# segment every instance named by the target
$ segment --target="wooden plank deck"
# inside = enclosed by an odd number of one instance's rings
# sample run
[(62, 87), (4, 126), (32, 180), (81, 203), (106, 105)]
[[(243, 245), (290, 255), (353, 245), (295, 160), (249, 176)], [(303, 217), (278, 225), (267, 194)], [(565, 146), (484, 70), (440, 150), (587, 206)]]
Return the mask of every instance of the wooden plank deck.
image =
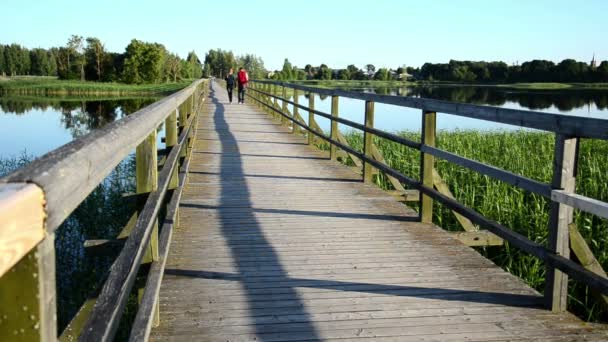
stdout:
[(328, 154), (307, 146), (305, 137), (291, 135), (287, 129), (252, 105), (227, 104), (226, 92), (216, 83), (199, 121), (188, 179), (180, 206), (180, 223), (174, 234), (160, 295), (161, 324), (151, 332), (153, 341), (296, 341), (321, 340), (422, 341), (487, 341), (491, 340), (598, 341), (608, 339), (603, 326), (584, 323), (570, 314), (554, 314), (541, 308), (541, 295), (435, 226), (414, 222), (415, 213), (376, 187), (364, 184), (350, 169), (328, 159)]

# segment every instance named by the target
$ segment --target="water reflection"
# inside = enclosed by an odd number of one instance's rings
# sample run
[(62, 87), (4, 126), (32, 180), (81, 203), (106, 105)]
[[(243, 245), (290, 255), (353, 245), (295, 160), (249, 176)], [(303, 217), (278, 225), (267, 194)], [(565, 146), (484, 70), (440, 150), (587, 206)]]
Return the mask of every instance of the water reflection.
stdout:
[(478, 86), (417, 86), (396, 88), (392, 87), (364, 88), (350, 88), (349, 90), (369, 92), (384, 95), (394, 95), (436, 99), (457, 102), (496, 106), (503, 106), (508, 103), (515, 103), (524, 108), (534, 110), (548, 109), (553, 107), (565, 112), (592, 106), (599, 110), (608, 110), (608, 91), (602, 90), (519, 90), (498, 87)]
[(102, 127), (158, 100), (158, 98), (129, 98), (91, 99), (68, 98), (64, 99), (32, 97), (0, 97), (0, 157), (14, 156), (24, 151), (37, 157), (93, 130)]

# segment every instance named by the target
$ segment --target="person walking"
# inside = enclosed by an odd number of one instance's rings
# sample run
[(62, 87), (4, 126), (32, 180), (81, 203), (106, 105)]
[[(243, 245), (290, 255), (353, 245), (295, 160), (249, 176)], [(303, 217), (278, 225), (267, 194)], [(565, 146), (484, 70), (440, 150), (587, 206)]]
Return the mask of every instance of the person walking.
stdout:
[(232, 102), (233, 94), (233, 90), (235, 86), (235, 77), (233, 72), (233, 68), (230, 68), (229, 72), (225, 79), (228, 95), (230, 105)]
[(243, 103), (244, 105), (245, 99), (245, 89), (247, 85), (248, 81), (248, 75), (246, 70), (242, 67), (241, 66), (237, 75), (238, 91), (238, 97), (239, 103)]

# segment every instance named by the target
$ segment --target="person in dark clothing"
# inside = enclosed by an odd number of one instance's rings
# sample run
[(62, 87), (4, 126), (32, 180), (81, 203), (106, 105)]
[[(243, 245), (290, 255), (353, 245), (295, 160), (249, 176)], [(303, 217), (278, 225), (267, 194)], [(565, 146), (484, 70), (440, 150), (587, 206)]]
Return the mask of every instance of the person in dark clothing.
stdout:
[(233, 69), (231, 68), (230, 67), (229, 73), (225, 78), (227, 90), (228, 93), (229, 103), (232, 103), (233, 94), (233, 90), (235, 86), (235, 77), (233, 73)]
[(237, 75), (238, 91), (238, 97), (239, 103), (244, 103), (245, 99), (245, 89), (248, 82), (248, 75), (245, 69), (241, 67)]

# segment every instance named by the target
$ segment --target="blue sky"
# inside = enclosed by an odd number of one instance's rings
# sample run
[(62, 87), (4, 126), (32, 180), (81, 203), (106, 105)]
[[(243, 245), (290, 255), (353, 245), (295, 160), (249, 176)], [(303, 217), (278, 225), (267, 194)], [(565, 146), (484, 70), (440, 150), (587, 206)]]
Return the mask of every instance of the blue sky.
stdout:
[(184, 58), (189, 50), (195, 50), (201, 59), (210, 48), (232, 49), (236, 54), (251, 53), (261, 56), (269, 69), (279, 69), (285, 57), (300, 68), (309, 63), (315, 65), (324, 63), (337, 69), (353, 63), (359, 67), (372, 63), (378, 67), (419, 66), (426, 62), (446, 62), (450, 59), (501, 60), (511, 63), (534, 59), (547, 59), (557, 61), (567, 58), (589, 61), (593, 52), (600, 60), (608, 60), (608, 0), (567, 1), (563, 0), (495, 0), (422, 1), (388, 0), (361, 1), (329, 0), (281, 1), (277, 0), (183, 1), (149, 1), (107, 0), (97, 2), (62, 0), (4, 0), (1, 6), (0, 43), (16, 42), (31, 48), (64, 45), (71, 34), (99, 37), (110, 51), (122, 52), (132, 38), (161, 43)]

